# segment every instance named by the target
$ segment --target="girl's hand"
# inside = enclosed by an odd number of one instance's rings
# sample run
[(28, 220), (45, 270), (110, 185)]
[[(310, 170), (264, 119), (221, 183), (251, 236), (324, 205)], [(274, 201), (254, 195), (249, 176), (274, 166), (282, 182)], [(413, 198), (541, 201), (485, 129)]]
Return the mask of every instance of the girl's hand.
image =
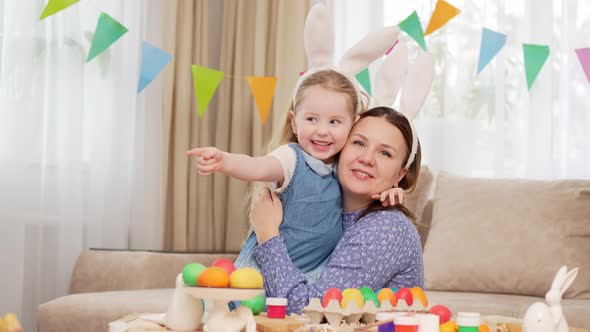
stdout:
[(283, 206), (277, 194), (264, 187), (254, 200), (251, 207), (249, 215), (250, 223), (256, 233), (258, 244), (261, 244), (274, 237), (279, 235), (279, 227), (282, 222), (283, 214)]
[(200, 175), (208, 175), (215, 172), (223, 172), (224, 168), (224, 152), (214, 147), (205, 147), (203, 148), (198, 148), (187, 151), (187, 156), (193, 156), (197, 157), (196, 161), (197, 167)]
[(404, 196), (405, 194), (403, 188), (394, 187), (396, 188), (391, 188), (387, 190), (380, 194), (375, 194), (371, 196), (372, 199), (381, 201), (384, 207), (393, 206), (400, 204), (401, 206), (404, 202)]

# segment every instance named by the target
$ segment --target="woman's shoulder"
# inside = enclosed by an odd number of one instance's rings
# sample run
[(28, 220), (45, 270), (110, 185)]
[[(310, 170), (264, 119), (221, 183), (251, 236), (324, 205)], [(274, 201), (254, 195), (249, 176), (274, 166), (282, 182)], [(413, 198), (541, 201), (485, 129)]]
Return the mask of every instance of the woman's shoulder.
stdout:
[(381, 232), (383, 236), (388, 236), (395, 233), (398, 237), (401, 234), (405, 234), (410, 237), (420, 238), (419, 237), (416, 227), (413, 223), (402, 211), (395, 209), (388, 209), (386, 210), (376, 211), (368, 214), (362, 218), (357, 222), (363, 223), (371, 229)]

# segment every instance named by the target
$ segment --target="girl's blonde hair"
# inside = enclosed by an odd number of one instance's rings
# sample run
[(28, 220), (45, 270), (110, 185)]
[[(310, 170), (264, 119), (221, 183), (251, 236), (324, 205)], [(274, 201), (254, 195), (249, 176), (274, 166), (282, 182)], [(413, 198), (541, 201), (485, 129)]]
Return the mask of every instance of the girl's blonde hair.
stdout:
[[(313, 86), (320, 86), (331, 91), (343, 93), (349, 97), (351, 114), (354, 117), (359, 114), (354, 114), (357, 106), (361, 113), (367, 109), (368, 105), (368, 96), (364, 93), (358, 94), (354, 84), (344, 75), (334, 70), (326, 69), (312, 74), (303, 81), (299, 86), (295, 94), (294, 98), (288, 110), (296, 113), (304, 98), (304, 94), (307, 89)], [(285, 112), (283, 126), (280, 131), (275, 131), (273, 136), (267, 148), (267, 152), (270, 152), (281, 145), (292, 143), (298, 143), (297, 138), (293, 132), (287, 112)], [(358, 98), (359, 94), (362, 98)]]
[[(351, 116), (356, 117), (355, 110), (359, 109), (359, 114), (367, 110), (369, 102), (369, 98), (365, 92), (358, 94), (354, 84), (343, 74), (331, 69), (327, 69), (313, 73), (303, 80), (295, 93), (294, 100), (291, 101), (288, 111), (284, 113), (284, 118), (283, 125), (280, 131), (275, 130), (273, 136), (266, 149), (267, 153), (269, 153), (280, 146), (289, 143), (298, 143), (297, 136), (293, 132), (288, 114), (290, 110), (296, 113), (304, 98), (305, 91), (310, 87), (318, 85), (328, 90), (346, 94), (349, 98)], [(262, 183), (258, 182), (253, 184), (246, 198), (245, 204), (248, 204), (248, 211), (253, 197), (265, 186)]]

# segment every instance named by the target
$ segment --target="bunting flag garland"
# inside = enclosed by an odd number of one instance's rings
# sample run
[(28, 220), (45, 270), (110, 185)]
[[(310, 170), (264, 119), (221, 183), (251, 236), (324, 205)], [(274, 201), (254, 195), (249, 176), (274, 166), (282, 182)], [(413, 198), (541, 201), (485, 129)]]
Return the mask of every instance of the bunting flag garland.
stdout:
[(482, 33), (482, 37), (480, 47), (479, 57), (477, 69), (477, 74), (479, 74), (483, 69), (499, 52), (503, 48), (506, 43), (506, 35), (483, 27)]
[(590, 47), (588, 48), (584, 48), (576, 49), (576, 53), (580, 63), (589, 82), (590, 84)]
[(152, 82), (169, 62), (172, 58), (172, 56), (161, 49), (150, 44), (144, 41), (142, 47), (141, 64), (140, 75), (137, 92), (139, 93), (148, 85)]
[(194, 84), (195, 93), (198, 109), (199, 116), (202, 117), (211, 99), (224, 75), (223, 72), (208, 68), (196, 65), (192, 65), (192, 69)]
[(527, 81), (529, 92), (537, 77), (549, 55), (550, 51), (548, 45), (543, 45), (523, 44), (524, 61)]
[(261, 120), (263, 124), (266, 122), (270, 109), (276, 85), (277, 79), (276, 77), (262, 77), (248, 76), (246, 78), (248, 82), (249, 86), (254, 97)]
[(49, 0), (43, 11), (39, 20), (41, 20), (45, 19), (45, 18), (55, 14), (76, 3), (80, 1), (78, 0)]
[(460, 13), (460, 10), (443, 0), (438, 0), (426, 30), (423, 36), (427, 36), (437, 30), (444, 25), (453, 18)]
[(357, 80), (365, 90), (368, 94), (370, 96), (372, 96), (372, 89), (371, 91), (370, 75), (369, 70), (370, 69), (366, 68), (355, 76)]
[(423, 30), (420, 21), (419, 17), (416, 11), (415, 11), (405, 19), (399, 24), (400, 30), (404, 31), (414, 39), (421, 47), (425, 51), (427, 50), (426, 45), (424, 39)]
[(128, 31), (124, 26), (104, 12), (102, 12), (99, 17), (89, 53), (86, 62), (88, 62), (97, 56), (112, 45), (117, 40)]

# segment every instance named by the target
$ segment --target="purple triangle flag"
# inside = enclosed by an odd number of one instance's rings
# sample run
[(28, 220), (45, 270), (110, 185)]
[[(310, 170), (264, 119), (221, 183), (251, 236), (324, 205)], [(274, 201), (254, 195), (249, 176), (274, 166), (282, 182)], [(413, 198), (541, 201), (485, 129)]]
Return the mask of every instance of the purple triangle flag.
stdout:
[(582, 67), (586, 76), (590, 84), (590, 47), (588, 48), (584, 48), (576, 49), (576, 53)]

